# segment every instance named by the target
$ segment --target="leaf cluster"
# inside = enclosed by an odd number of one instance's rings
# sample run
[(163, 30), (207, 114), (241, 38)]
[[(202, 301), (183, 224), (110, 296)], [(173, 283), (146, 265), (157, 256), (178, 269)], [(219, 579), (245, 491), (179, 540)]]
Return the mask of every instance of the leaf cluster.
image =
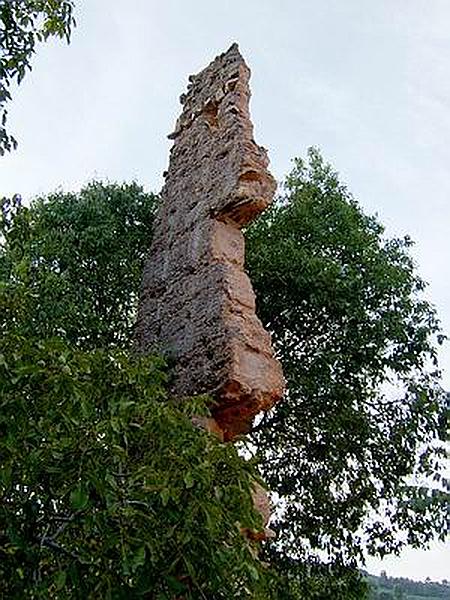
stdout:
[(147, 193), (137, 184), (104, 184), (92, 182), (77, 194), (56, 193), (34, 201), (30, 207), (24, 206), (19, 196), (1, 201), (0, 224), (0, 279), (8, 282), (9, 286), (19, 285), (25, 287), (27, 294), (22, 298), (23, 308), (20, 326), (22, 335), (49, 337), (57, 335), (84, 349), (117, 346), (126, 347), (130, 342), (144, 260), (152, 235), (153, 218), (158, 204), (157, 196)]
[(362, 600), (369, 598), (370, 587), (363, 575), (358, 569), (350, 567), (337, 561), (330, 563), (323, 562), (317, 558), (301, 561), (291, 557), (287, 553), (283, 555), (266, 547), (267, 558), (276, 574), (270, 581), (272, 593), (279, 600), (296, 600), (300, 599), (313, 600)]
[(75, 24), (73, 13), (74, 4), (72, 0), (3, 0), (0, 4), (0, 156), (17, 147), (17, 141), (6, 129), (7, 114), (6, 105), (11, 98), (11, 86), (14, 81), (19, 85), (28, 70), (31, 70), (31, 60), (35, 52), (37, 43), (46, 41), (50, 37), (64, 38), (69, 42), (72, 29)]

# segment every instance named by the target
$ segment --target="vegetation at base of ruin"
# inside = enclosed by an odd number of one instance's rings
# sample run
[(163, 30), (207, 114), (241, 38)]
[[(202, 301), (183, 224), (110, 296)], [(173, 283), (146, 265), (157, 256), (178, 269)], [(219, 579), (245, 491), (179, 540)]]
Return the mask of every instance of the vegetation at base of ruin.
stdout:
[[(86, 568), (71, 555), (88, 562), (86, 585), (104, 585), (111, 576), (111, 597), (120, 597), (122, 586), (136, 586), (125, 597), (139, 596), (145, 577), (168, 577), (145, 585), (178, 586), (178, 564), (171, 553), (182, 549), (198, 580), (188, 580), (211, 598), (209, 585), (217, 585), (214, 598), (248, 597), (269, 599), (360, 600), (368, 596), (367, 583), (354, 567), (364, 548), (374, 555), (398, 550), (404, 541), (417, 545), (445, 536), (447, 492), (438, 472), (447, 417), (446, 397), (440, 391), (434, 339), (441, 335), (434, 309), (423, 298), (424, 286), (409, 255), (410, 240), (386, 240), (379, 221), (365, 214), (315, 150), (306, 164), (298, 160), (276, 205), (246, 231), (248, 267), (257, 296), (260, 317), (271, 331), (288, 380), (289, 392), (285, 400), (257, 425), (252, 435), (259, 471), (271, 489), (283, 497), (275, 524), (278, 540), (264, 545), (264, 556), (272, 565), (268, 572), (238, 530), (244, 524), (259, 527), (249, 503), (253, 465), (238, 457), (234, 449), (191, 427), (186, 414), (191, 408), (166, 403), (168, 370), (159, 357), (146, 358), (148, 369), (128, 355), (144, 258), (149, 245), (158, 198), (136, 185), (91, 183), (78, 194), (55, 193), (24, 206), (19, 197), (2, 201), (0, 219), (0, 415), (1, 493), (1, 520), (10, 527), (0, 540), (1, 568), (10, 570), (1, 579), (27, 590), (30, 597), (39, 592), (34, 577), (41, 577), (41, 589), (60, 599)], [(122, 498), (132, 502), (132, 517), (124, 531)], [(222, 494), (235, 494), (230, 504), (213, 494), (215, 477)], [(65, 525), (54, 541), (71, 554), (42, 542)], [(147, 490), (147, 481), (160, 482), (161, 490)], [(124, 492), (125, 474), (133, 484)], [(232, 589), (246, 579), (247, 588)], [(203, 597), (195, 587), (191, 598)]]
[(6, 130), (7, 112), (6, 106), (11, 97), (11, 88), (14, 82), (20, 84), (28, 70), (31, 70), (31, 60), (34, 54), (38, 43), (46, 41), (51, 37), (65, 38), (69, 42), (72, 29), (75, 24), (73, 13), (74, 3), (70, 0), (3, 0), (0, 4), (0, 156), (17, 147), (17, 140)]
[(444, 341), (434, 307), (424, 298), (425, 284), (418, 275), (410, 253), (411, 239), (387, 239), (380, 221), (364, 212), (316, 149), (310, 149), (307, 162), (297, 159), (278, 200), (247, 232), (247, 265), (257, 297), (257, 311), (266, 328), (272, 332), (273, 342), (287, 379), (288, 394), (257, 426), (251, 436), (259, 456), (261, 473), (269, 488), (282, 498), (274, 527), (279, 537), (268, 549), (269, 556), (297, 555), (306, 560), (320, 555), (350, 565), (362, 560), (364, 551), (381, 556), (399, 551), (405, 543), (423, 549), (431, 539), (444, 539), (448, 532), (449, 485), (441, 475), (448, 429), (448, 397), (441, 388), (435, 345)]
[[(204, 399), (181, 404), (167, 401), (167, 371), (161, 357), (131, 358), (123, 350), (79, 350), (60, 338), (22, 338), (19, 326), (23, 304), (15, 293), (26, 294), (26, 290), (7, 290), (3, 284), (0, 299), (2, 332), (0, 353), (0, 597), (4, 598), (153, 598), (172, 600), (176, 597), (221, 599), (256, 597), (268, 570), (256, 559), (252, 543), (241, 532), (241, 527), (259, 530), (261, 518), (254, 513), (251, 499), (252, 465), (240, 457), (232, 444), (222, 444), (213, 436), (192, 426), (190, 416), (205, 413)], [(15, 315), (13, 326), (2, 317)]]

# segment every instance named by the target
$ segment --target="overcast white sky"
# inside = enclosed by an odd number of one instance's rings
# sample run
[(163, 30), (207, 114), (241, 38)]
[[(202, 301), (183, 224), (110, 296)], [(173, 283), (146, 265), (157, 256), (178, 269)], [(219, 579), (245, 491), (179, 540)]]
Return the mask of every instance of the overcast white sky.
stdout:
[[(118, 181), (135, 179), (150, 190), (159, 191), (162, 171), (167, 167), (169, 142), (165, 137), (172, 129), (179, 110), (178, 97), (187, 84), (187, 76), (201, 69), (216, 55), (236, 40), (252, 70), (252, 113), (257, 141), (269, 149), (273, 173), (280, 181), (290, 168), (293, 156), (304, 156), (308, 146), (317, 145), (367, 211), (378, 213), (390, 236), (409, 234), (418, 242), (414, 252), (421, 274), (430, 284), (428, 294), (437, 307), (445, 330), (450, 332), (450, 168), (450, 1), (444, 0), (192, 0), (76, 0), (78, 25), (70, 46), (54, 42), (38, 49), (33, 69), (16, 93), (10, 107), (9, 128), (21, 142), (18, 151), (0, 160), (0, 196), (20, 192), (25, 199), (60, 188), (71, 191), (95, 177)], [(407, 551), (399, 558), (369, 563), (371, 571), (415, 578), (450, 579), (450, 548), (439, 546), (428, 552)], [(441, 353), (445, 387), (450, 390), (449, 347)]]

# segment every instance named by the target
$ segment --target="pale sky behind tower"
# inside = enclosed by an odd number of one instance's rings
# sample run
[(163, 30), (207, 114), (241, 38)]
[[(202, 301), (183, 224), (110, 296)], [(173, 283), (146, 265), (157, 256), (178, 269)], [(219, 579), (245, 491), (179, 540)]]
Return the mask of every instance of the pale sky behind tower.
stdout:
[[(280, 182), (291, 167), (293, 156), (305, 156), (308, 146), (319, 146), (326, 160), (331, 162), (367, 213), (377, 213), (389, 236), (410, 235), (417, 243), (413, 251), (422, 277), (429, 282), (428, 296), (436, 306), (445, 332), (450, 332), (450, 76), (450, 1), (444, 0), (212, 0), (75, 0), (77, 24), (70, 46), (55, 41), (39, 48), (32, 69), (14, 95), (9, 110), (9, 129), (19, 139), (19, 150), (0, 159), (0, 196), (20, 193), (25, 200), (59, 189), (76, 190), (93, 178), (115, 181), (137, 180), (149, 190), (159, 191), (171, 144), (167, 138), (181, 109), (177, 100), (186, 87), (188, 75), (199, 71), (236, 40), (252, 71), (252, 112), (256, 141), (268, 148), (272, 172)], [(400, 557), (368, 562), (370, 572), (421, 579), (450, 579), (450, 547), (436, 544), (428, 551), (405, 551)], [(445, 389), (450, 389), (449, 343), (440, 353)]]

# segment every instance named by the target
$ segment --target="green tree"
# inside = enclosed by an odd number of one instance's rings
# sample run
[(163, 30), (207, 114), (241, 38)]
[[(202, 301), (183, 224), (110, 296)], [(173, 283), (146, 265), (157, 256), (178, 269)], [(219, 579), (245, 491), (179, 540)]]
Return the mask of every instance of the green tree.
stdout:
[[(284, 196), (247, 231), (248, 266), (257, 295), (259, 314), (271, 333), (289, 385), (286, 398), (256, 426), (252, 438), (265, 458), (262, 469), (272, 488), (288, 500), (279, 522), (279, 533), (308, 539), (311, 546), (341, 557), (354, 558), (365, 543), (371, 551), (390, 552), (400, 547), (395, 533), (407, 529), (409, 543), (418, 545), (445, 533), (445, 495), (435, 490), (415, 487), (408, 479), (411, 474), (436, 475), (443, 452), (439, 442), (445, 435), (447, 400), (439, 385), (435, 341), (443, 342), (434, 308), (423, 298), (424, 287), (408, 251), (411, 239), (385, 239), (383, 227), (375, 218), (366, 216), (329, 166), (325, 164), (316, 150), (312, 149), (307, 164), (299, 159), (287, 180)], [(368, 516), (383, 511), (383, 519), (365, 521)]]
[(371, 598), (370, 594), (371, 589), (359, 570), (335, 561), (333, 565), (322, 562), (318, 559), (300, 560), (290, 557), (288, 553), (272, 556), (268, 553), (270, 560), (270, 565), (273, 576), (271, 582), (271, 587), (275, 598), (282, 600), (340, 600), (363, 600)]
[(27, 303), (27, 318), (20, 323), (22, 333), (29, 336), (38, 335), (45, 338), (58, 335), (68, 342), (84, 349), (118, 346), (125, 349), (130, 343), (144, 259), (152, 233), (153, 220), (158, 202), (157, 196), (145, 193), (137, 184), (103, 184), (94, 181), (76, 194), (52, 194), (33, 203), (31, 208), (23, 206), (19, 196), (3, 200), (0, 227), (4, 248), (0, 255), (0, 278), (11, 283), (18, 282), (30, 291), (22, 300)]
[(394, 600), (405, 600), (405, 594), (400, 585), (394, 585), (393, 592), (393, 596)]
[[(281, 498), (276, 517), (277, 540), (263, 549), (278, 575), (268, 582), (260, 575), (259, 584), (268, 586), (262, 597), (325, 599), (365, 598), (365, 585), (354, 568), (365, 547), (372, 553), (386, 553), (400, 548), (399, 531), (407, 531), (408, 542), (417, 545), (444, 534), (447, 496), (443, 489), (413, 486), (410, 474), (439, 477), (440, 441), (445, 429), (446, 400), (440, 391), (434, 337), (441, 335), (434, 310), (423, 298), (424, 285), (409, 254), (410, 240), (387, 240), (377, 219), (367, 217), (315, 150), (310, 152), (308, 165), (298, 160), (276, 205), (247, 231), (248, 266), (257, 295), (259, 315), (271, 332), (288, 381), (288, 393), (282, 403), (257, 423), (251, 436), (263, 477)], [(72, 352), (90, 353), (119, 351), (130, 338), (145, 251), (148, 246), (158, 198), (145, 194), (138, 186), (113, 186), (94, 183), (77, 194), (57, 194), (35, 201), (28, 209), (17, 199), (3, 202), (1, 227), (0, 274), (4, 296), (0, 321), (1, 332), (27, 339), (56, 337)]]
[[(403, 543), (401, 531), (407, 533), (407, 543), (420, 548), (434, 537), (445, 538), (449, 495), (440, 474), (449, 400), (440, 388), (435, 343), (443, 341), (435, 311), (422, 295), (425, 285), (418, 275), (409, 251), (411, 239), (386, 239), (382, 225), (373, 217), (366, 216), (333, 171), (312, 148), (307, 162), (297, 160), (278, 202), (247, 231), (247, 265), (257, 296), (258, 313), (266, 327), (272, 332), (274, 345), (284, 368), (288, 391), (283, 401), (263, 417), (250, 436), (259, 456), (261, 472), (269, 487), (282, 498), (274, 526), (278, 534), (277, 542), (269, 548), (271, 556), (298, 555), (305, 561), (319, 554), (351, 565), (362, 559), (363, 549), (381, 555), (399, 550)], [(436, 486), (413, 483), (434, 477)]]
[(215, 437), (192, 426), (192, 415), (208, 415), (204, 397), (180, 404), (170, 399), (167, 369), (161, 357), (135, 357), (128, 350), (144, 256), (149, 241), (157, 198), (136, 185), (104, 185), (94, 182), (77, 194), (52, 195), (25, 207), (19, 197), (2, 201), (0, 227), (0, 596), (11, 598), (175, 598), (272, 598), (273, 577), (256, 557), (256, 548), (242, 533), (242, 529), (261, 529), (261, 517), (254, 511), (250, 493), (257, 474), (252, 463), (239, 456), (234, 446), (221, 444)]
[(0, 4), (0, 155), (17, 147), (17, 142), (13, 136), (7, 132), (6, 127), (7, 114), (6, 105), (11, 98), (11, 86), (14, 81), (19, 85), (27, 71), (31, 69), (31, 60), (36, 48), (37, 43), (42, 42), (53, 36), (64, 38), (69, 42), (71, 31), (75, 23), (73, 16), (73, 0), (3, 0)]

